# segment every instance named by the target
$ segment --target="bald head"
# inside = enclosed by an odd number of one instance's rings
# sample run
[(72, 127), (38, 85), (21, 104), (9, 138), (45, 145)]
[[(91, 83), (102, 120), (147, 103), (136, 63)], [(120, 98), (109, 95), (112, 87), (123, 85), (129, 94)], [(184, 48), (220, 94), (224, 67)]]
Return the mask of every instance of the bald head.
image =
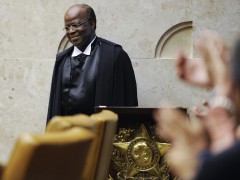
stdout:
[(96, 16), (94, 10), (89, 5), (85, 4), (77, 4), (70, 6), (66, 12), (64, 16), (64, 19), (65, 21), (68, 20), (69, 17), (84, 17), (85, 15), (85, 18), (90, 20), (90, 21), (95, 23), (95, 30), (96, 28)]
[(83, 52), (88, 45), (93, 39), (96, 35), (95, 36), (96, 22), (96, 18), (95, 14), (93, 10), (90, 6), (83, 4), (77, 4), (70, 7), (69, 7), (64, 16), (64, 20), (66, 32), (66, 34), (69, 40), (73, 45), (77, 47)]

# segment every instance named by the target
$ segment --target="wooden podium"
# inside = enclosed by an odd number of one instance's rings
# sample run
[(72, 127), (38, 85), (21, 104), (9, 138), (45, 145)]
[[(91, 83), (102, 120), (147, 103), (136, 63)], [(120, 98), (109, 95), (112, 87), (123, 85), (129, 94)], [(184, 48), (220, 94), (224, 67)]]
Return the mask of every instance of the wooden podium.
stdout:
[[(117, 113), (119, 118), (117, 130), (114, 139), (112, 154), (111, 163), (109, 174), (109, 180), (123, 180), (127, 179), (132, 180), (136, 179), (147, 180), (151, 179), (156, 180), (166, 180), (175, 179), (170, 173), (167, 163), (164, 160), (164, 155), (171, 145), (165, 140), (157, 135), (155, 129), (155, 122), (152, 115), (155, 108), (127, 107), (102, 107), (96, 107), (96, 112), (106, 109)], [(186, 112), (186, 110), (181, 108), (180, 109)]]

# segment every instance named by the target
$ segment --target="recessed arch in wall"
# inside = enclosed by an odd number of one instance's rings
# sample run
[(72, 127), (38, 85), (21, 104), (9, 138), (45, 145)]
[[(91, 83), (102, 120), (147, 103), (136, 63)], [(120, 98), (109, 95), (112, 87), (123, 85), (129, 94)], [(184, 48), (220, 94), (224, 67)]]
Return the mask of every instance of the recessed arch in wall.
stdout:
[(71, 45), (72, 47), (72, 45), (68, 39), (66, 35), (65, 34), (61, 41), (58, 47), (58, 52), (61, 52), (66, 49), (70, 47)]
[(185, 21), (187, 22), (182, 22), (173, 26), (166, 31), (161, 37), (156, 47), (155, 54), (155, 58), (165, 58), (170, 59), (175, 58), (177, 49), (180, 49), (185, 52), (185, 53), (188, 57), (192, 57), (193, 49), (192, 31), (193, 31), (192, 21)]

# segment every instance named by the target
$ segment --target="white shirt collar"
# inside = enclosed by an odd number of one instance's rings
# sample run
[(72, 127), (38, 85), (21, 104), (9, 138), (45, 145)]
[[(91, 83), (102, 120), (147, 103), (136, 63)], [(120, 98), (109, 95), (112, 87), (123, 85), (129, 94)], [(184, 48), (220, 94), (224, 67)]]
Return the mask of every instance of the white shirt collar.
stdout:
[(82, 53), (86, 55), (90, 55), (91, 51), (91, 46), (95, 39), (96, 39), (96, 35), (93, 40), (92, 40), (84, 51), (83, 53), (81, 50), (79, 50), (75, 45), (74, 48), (73, 52), (71, 56), (74, 57), (75, 57)]

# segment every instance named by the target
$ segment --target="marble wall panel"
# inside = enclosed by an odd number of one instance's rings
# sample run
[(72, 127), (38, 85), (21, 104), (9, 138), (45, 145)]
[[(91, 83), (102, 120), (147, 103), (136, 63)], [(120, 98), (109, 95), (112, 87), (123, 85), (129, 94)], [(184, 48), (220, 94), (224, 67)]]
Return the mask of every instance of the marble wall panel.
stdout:
[(198, 104), (202, 103), (202, 101), (206, 99), (211, 95), (210, 91), (206, 89), (196, 88), (192, 87), (178, 79), (176, 75), (175, 60), (171, 59), (161, 59), (132, 59), (132, 63), (134, 68), (137, 81), (139, 102), (140, 106), (147, 107), (165, 107), (166, 103), (173, 107), (191, 107)]
[[(197, 0), (184, 0), (180, 1), (172, 0), (152, 0), (147, 2), (143, 0), (127, 1), (116, 1), (106, 0), (105, 2), (112, 5), (107, 7), (105, 3), (97, 3), (96, 7), (98, 14), (98, 34), (121, 44), (127, 49), (132, 58), (154, 58), (154, 50), (163, 33), (176, 24), (187, 21), (193, 21), (193, 39), (196, 39), (200, 31), (206, 28), (216, 30), (231, 44), (239, 34), (240, 30), (239, 20), (240, 14), (240, 6), (238, 0), (233, 0), (229, 1), (221, 0), (201, 1)], [(198, 57), (198, 55), (194, 49), (193, 57)]]
[(52, 70), (53, 66), (54, 60), (46, 59), (0, 59), (0, 87), (1, 91), (0, 96), (0, 163), (2, 159), (5, 163), (16, 139), (20, 133), (24, 132), (39, 133), (43, 133), (45, 129), (46, 121), (46, 116), (49, 94)]

